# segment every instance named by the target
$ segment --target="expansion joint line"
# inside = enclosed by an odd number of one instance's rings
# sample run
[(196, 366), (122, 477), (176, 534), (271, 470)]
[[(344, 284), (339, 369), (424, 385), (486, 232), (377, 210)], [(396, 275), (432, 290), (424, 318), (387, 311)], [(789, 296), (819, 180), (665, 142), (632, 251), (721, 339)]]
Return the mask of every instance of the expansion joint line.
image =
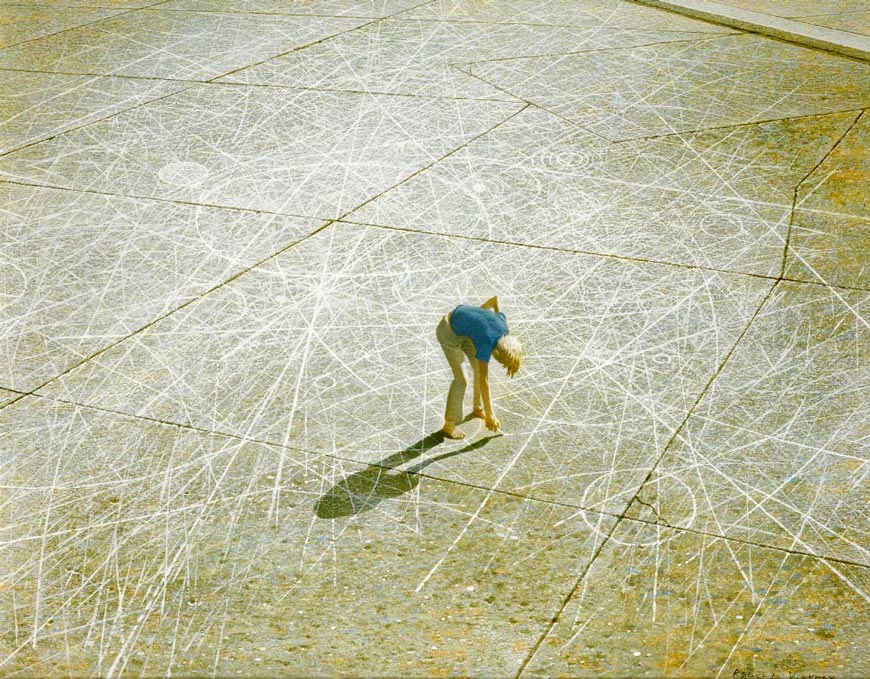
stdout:
[(223, 84), (216, 81), (230, 76), (241, 71), (257, 67), (269, 62), (309, 48), (315, 46), (356, 30), (363, 28), (381, 20), (379, 19), (372, 19), (372, 20), (353, 27), (295, 47), (257, 62), (249, 63), (226, 72), (209, 78), (203, 82), (210, 84)]
[[(339, 216), (325, 221), (322, 225), (302, 237), (288, 244), (253, 264), (243, 269), (176, 307), (143, 325), (137, 329), (90, 354), (78, 362), (42, 383), (25, 392), (20, 392), (18, 397), (0, 406), (1, 410), (34, 393), (124, 341), (141, 333), (155, 324), (196, 302), (303, 242), (313, 237), (372, 201), (435, 165), (478, 139), (503, 125), (528, 108), (528, 103), (502, 120), (426, 165), (413, 172), (385, 190), (355, 206)], [(277, 216), (282, 213), (273, 213)]]
[[(816, 164), (797, 182), (794, 188), (791, 208), (789, 220), (783, 251), (780, 270), (777, 282), (784, 280), (796, 211), (798, 207), (798, 196), (799, 192), (809, 178), (831, 155), (840, 145), (858, 123), (867, 113), (867, 109), (862, 109), (852, 122), (838, 139)], [(805, 201), (815, 190), (816, 186), (804, 199)]]
[[(626, 504), (624, 509), (618, 516), (611, 529), (596, 550), (569, 592), (562, 602), (560, 607), (527, 655), (515, 677), (519, 678), (562, 615), (568, 603), (580, 587), (590, 569), (613, 534), (626, 518), (626, 514), (635, 502), (651, 508), (657, 518), (660, 518), (657, 511), (648, 503), (640, 499), (639, 495), (654, 473), (660, 463), (676, 440), (678, 436), (731, 357), (780, 282), (780, 279), (776, 279), (741, 332), (704, 387), (700, 392), (682, 420), (669, 439), (653, 465), (633, 496)], [(664, 526), (669, 527), (666, 521)]]
[(313, 237), (372, 201), (435, 165), (478, 139), (503, 125), (528, 108), (528, 103), (502, 120), (426, 165), (418, 169), (378, 194), (369, 198), (337, 217), (329, 220), (303, 237), (293, 241), (248, 267), (243, 269), (176, 307), (143, 325), (132, 332), (114, 341), (94, 352), (42, 383), (25, 392), (19, 392), (19, 396), (0, 406), (1, 410), (34, 393), (124, 341), (141, 333), (155, 324), (196, 302), (303, 242)]
[(597, 559), (604, 547), (609, 541), (620, 522), (619, 518), (613, 524), (610, 530), (600, 543), (570, 590), (564, 597), (557, 612), (551, 617), (545, 628), (520, 665), (514, 679), (519, 679), (540, 648), (544, 641), (549, 635), (561, 617), (569, 603), (573, 599), (587, 575), (593, 564)]
[(448, 66), (467, 76), (475, 79), (511, 97), (519, 102), (525, 103), (527, 107), (532, 107), (545, 112), (565, 122), (590, 134), (599, 139), (609, 143), (613, 143), (613, 141), (595, 131), (567, 118), (560, 114), (530, 100), (525, 99), (512, 92), (489, 81), (463, 68), (456, 64), (452, 63)]
[(345, 219), (366, 205), (376, 200), (394, 189), (433, 167), (439, 163), (465, 148), (469, 145), (488, 134), (499, 128), (517, 116), (531, 106), (532, 104), (527, 103), (505, 118), (456, 147), (445, 153), (430, 163), (418, 169), (394, 184), (377, 194), (368, 198), (361, 203), (353, 207), (334, 219), (333, 221), (346, 223)]
[[(78, 125), (58, 131), (45, 137), (41, 137), (18, 146), (14, 146), (0, 153), (0, 157), (14, 153), (84, 128), (104, 122), (118, 116), (155, 103), (168, 98), (185, 93), (196, 86), (197, 82), (183, 81), (178, 80), (173, 82), (185, 83), (190, 82), (187, 86), (115, 111), (103, 117), (93, 119)], [(26, 181), (14, 181), (10, 179), (0, 179), (0, 181), (28, 186), (36, 186), (46, 188), (53, 188), (72, 191), (78, 189), (50, 184), (30, 183)], [(128, 76), (102, 75), (84, 75), (80, 77), (89, 77), (93, 79), (126, 77)], [(93, 191), (82, 190), (82, 192), (97, 193)], [(165, 79), (160, 79), (164, 82), (171, 82)], [(117, 194), (105, 194), (109, 195), (119, 195)]]
[(318, 234), (333, 224), (335, 220), (329, 220), (303, 237), (295, 240), (255, 263), (237, 272), (228, 278), (218, 283), (174, 308), (144, 324), (135, 330), (95, 351), (44, 382), (25, 392), (15, 392), (21, 395), (4, 405), (0, 405), (1, 410), (28, 396), (33, 396), (36, 392), (128, 339), (138, 335), (159, 322), (209, 295), (299, 244)]
[(837, 148), (867, 112), (867, 109), (861, 111), (823, 157), (806, 174), (796, 185), (794, 190), (789, 224), (785, 240), (781, 266), (778, 276), (774, 279), (770, 288), (741, 332), (704, 387), (700, 392), (682, 420), (669, 439), (632, 498), (626, 503), (625, 508), (591, 558), (567, 595), (563, 600), (560, 607), (527, 655), (515, 676), (520, 677), (556, 624), (561, 617), (568, 603), (576, 593), (586, 577), (591, 567), (620, 524), (627, 518), (627, 513), (635, 503), (644, 506), (651, 510), (656, 519), (656, 525), (671, 526), (660, 515), (654, 506), (640, 497), (641, 493), (699, 405), (721, 373), (777, 287), (784, 279), (792, 229), (795, 213), (798, 206), (798, 193), (807, 180)]
[[(36, 37), (2, 45), (2, 48), (12, 47), (16, 47), (41, 40), (45, 38), (61, 35), (66, 33), (84, 28), (91, 27), (97, 24), (138, 12), (147, 7), (137, 7), (119, 11), (114, 14), (95, 19), (91, 21), (81, 24), (77, 24), (61, 30), (51, 33), (40, 35)], [(159, 4), (169, 1), (170, 0), (163, 0)], [(36, 71), (40, 73), (45, 71)]]
[(781, 279), (776, 279), (735, 341), (706, 384), (701, 390), (692, 405), (663, 448), (661, 453), (651, 468), (620, 516), (618, 522), (623, 520), (632, 504), (636, 501), (646, 504), (639, 499), (640, 493), (652, 477), (662, 460), (669, 451), (698, 406), (721, 373), (745, 336), (779, 284)]
[[(269, 57), (258, 62), (249, 63), (224, 73), (205, 80), (206, 83), (214, 83), (218, 80), (229, 76), (241, 71), (249, 69), (320, 44), (341, 36), (361, 29), (416, 9), (423, 6), (434, 2), (434, 0), (427, 0), (419, 5), (414, 6), (383, 16), (376, 16), (365, 22), (351, 28), (334, 33), (306, 44), (295, 47), (286, 51)], [(338, 16), (332, 18), (352, 18), (346, 17)]]

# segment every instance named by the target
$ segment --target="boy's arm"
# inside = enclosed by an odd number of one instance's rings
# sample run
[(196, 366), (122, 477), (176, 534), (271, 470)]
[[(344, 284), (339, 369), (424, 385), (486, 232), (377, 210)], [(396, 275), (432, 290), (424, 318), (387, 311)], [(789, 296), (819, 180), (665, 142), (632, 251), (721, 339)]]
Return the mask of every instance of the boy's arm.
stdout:
[(480, 418), (485, 418), (485, 413), (483, 408), (480, 387), (479, 371), (477, 367), (477, 359), (475, 359), (473, 363), (473, 398), (474, 396), (473, 415)]
[(485, 426), (492, 431), (499, 431), (500, 424), (493, 413), (490, 397), (490, 393), (488, 379), (488, 363), (480, 361), (475, 358), (474, 363), (475, 378), (479, 385), (480, 394), (483, 402), (485, 418)]
[(482, 304), (480, 307), (490, 309), (497, 313), (499, 310), (498, 305), (498, 301), (497, 296), (493, 296)]

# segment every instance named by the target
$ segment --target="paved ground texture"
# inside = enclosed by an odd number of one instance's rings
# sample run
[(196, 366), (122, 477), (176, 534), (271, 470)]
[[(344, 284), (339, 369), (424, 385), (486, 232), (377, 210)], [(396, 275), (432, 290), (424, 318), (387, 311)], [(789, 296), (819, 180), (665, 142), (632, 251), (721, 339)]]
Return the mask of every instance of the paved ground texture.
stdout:
[[(0, 304), (0, 673), (6, 676), (295, 676), (870, 677), (870, 63), (622, 0), (5, 0), (0, 2)], [(441, 316), (460, 302), (479, 303), (495, 293), (527, 352), (514, 380), (495, 367), (492, 388), (501, 436), (468, 418), (462, 442), (438, 436), (450, 374), (433, 332)], [(860, 33), (869, 26), (865, 2), (793, 2), (765, 10)]]
[(672, 10), (686, 15), (804, 45), (870, 62), (870, 7), (865, 0), (748, 0), (637, 0), (646, 5)]
[(862, 0), (714, 0), (719, 3), (728, 6), (795, 20), (801, 23), (832, 28), (870, 37), (870, 7)]

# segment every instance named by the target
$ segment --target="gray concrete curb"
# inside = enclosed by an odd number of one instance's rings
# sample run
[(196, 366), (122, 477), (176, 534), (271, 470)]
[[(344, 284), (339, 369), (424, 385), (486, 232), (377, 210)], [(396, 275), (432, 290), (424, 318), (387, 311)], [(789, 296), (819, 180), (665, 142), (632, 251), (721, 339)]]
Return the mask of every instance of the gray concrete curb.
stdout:
[(846, 31), (809, 24), (764, 13), (746, 10), (730, 6), (710, 0), (632, 0), (640, 4), (671, 10), (692, 17), (711, 21), (737, 28), (766, 35), (805, 46), (820, 49), (863, 60), (870, 61), (870, 37)]

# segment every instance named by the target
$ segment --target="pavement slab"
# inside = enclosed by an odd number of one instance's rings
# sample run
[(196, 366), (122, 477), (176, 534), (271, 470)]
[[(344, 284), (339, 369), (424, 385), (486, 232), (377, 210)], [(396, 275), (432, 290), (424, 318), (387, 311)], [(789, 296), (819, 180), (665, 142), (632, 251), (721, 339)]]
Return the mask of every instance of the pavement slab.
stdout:
[(793, 279), (820, 282), (829, 285), (870, 289), (870, 218), (863, 218), (840, 213), (827, 213), (810, 210), (796, 210), (791, 233), (786, 276)]
[(625, 520), (617, 528), (558, 617), (558, 621), (520, 677), (584, 676), (607, 677), (810, 677), (814, 676), (865, 677), (870, 669), (866, 652), (870, 639), (870, 625), (866, 616), (870, 569), (752, 545)]
[[(822, 22), (814, 21), (812, 17), (802, 17), (788, 18), (764, 11), (771, 8), (765, 7), (760, 11), (713, 0), (637, 0), (648, 6), (675, 12), (685, 16), (711, 21), (715, 23), (807, 47), (848, 57), (870, 63), (870, 40), (859, 32), (841, 30), (838, 26), (843, 15), (831, 14), (818, 15)], [(856, 26), (862, 22), (853, 20), (849, 23)]]
[(638, 4), (621, 0), (592, 0), (581, 2), (540, 2), (536, 0), (501, 0), (497, 2), (467, 2), (463, 0), (435, 0), (403, 14), (402, 18), (517, 24), (535, 24), (572, 26), (582, 28), (658, 30), (669, 31), (688, 31), (703, 34), (731, 33), (732, 29), (670, 13), (653, 10)]
[(851, 127), (859, 114), (845, 113), (733, 127), (713, 131), (611, 144), (545, 111), (530, 107), (498, 128), (468, 144), (459, 151), (352, 213), (347, 219), (358, 222), (684, 264), (772, 276), (780, 273), (795, 189)]
[[(418, 476), (122, 416), (30, 397), (0, 412), (4, 525), (0, 533), (0, 610), (8, 623), (0, 635), (0, 659), (6, 671), (26, 675), (195, 675), (320, 676), (340, 674), (430, 676), (433, 671), (512, 676), (617, 520)], [(433, 441), (408, 453), (408, 460), (432, 454)]]
[(697, 33), (682, 31), (600, 28), (581, 30), (573, 26), (526, 24), (505, 24), (412, 20), (401, 15), (397, 18), (373, 23), (315, 45), (231, 74), (221, 81), (263, 85), (279, 85), (433, 96), (517, 99), (470, 76), (451, 65), (477, 60), (569, 52), (608, 47), (637, 45), (697, 38)]
[(0, 50), (16, 44), (38, 39), (76, 27), (96, 22), (114, 15), (119, 11), (106, 7), (76, 7), (66, 4), (55, 6), (33, 3), (20, 2), (16, 3), (0, 3)]
[(870, 332), (866, 321), (870, 297), (865, 291), (845, 291), (784, 283), (779, 285), (732, 357), (643, 488), (632, 511), (645, 518), (651, 510), (666, 523), (870, 566), (870, 486), (866, 483), (870, 464), (870, 407), (867, 396), (870, 386)]
[(67, 8), (110, 8), (120, 10), (133, 10), (161, 4), (167, 0), (37, 0), (27, 3), (22, 0), (0, 0), (0, 7), (22, 5), (26, 5), (51, 8), (55, 10)]
[(856, 33), (870, 37), (870, 11), (863, 11), (832, 15), (812, 16), (804, 17), (802, 21), (816, 25), (823, 26)]
[(3, 92), (3, 119), (0, 123), (0, 155), (16, 149), (107, 117), (146, 102), (177, 92), (189, 86), (183, 83), (160, 80), (68, 75), (10, 71), (0, 71), (0, 88)]
[(161, 10), (205, 11), (251, 13), (336, 16), (346, 16), (372, 18), (381, 18), (400, 13), (425, 4), (429, 0), (290, 0), (240, 0), (228, 3), (224, 0), (171, 0), (160, 6)]
[(866, 3), (862, 0), (826, 0), (822, 2), (815, 0), (717, 0), (725, 5), (766, 13), (787, 18), (797, 18), (822, 15), (835, 15), (866, 10)]
[(518, 112), (523, 104), (487, 101), (471, 101), (219, 85), (199, 85), (186, 91), (0, 158), (0, 177), (55, 186), (318, 217), (335, 218), (365, 202)]
[(212, 288), (322, 226), (322, 222), (314, 220), (0, 183), (0, 202), (4, 207), (0, 237), (0, 277), (4, 292), (4, 320), (0, 332), (0, 384), (28, 391), (82, 361), (86, 356), (105, 347)]
[(865, 112), (827, 157), (799, 187), (789, 244), (786, 276), (816, 282), (870, 289), (870, 193), (867, 188), (870, 184), (870, 159), (866, 150), (870, 147), (870, 116)]
[(784, 118), (861, 109), (870, 105), (870, 64), (753, 35), (747, 34), (623, 49), (602, 50), (575, 54), (491, 61), (472, 64), (469, 71), (480, 78), (613, 141), (681, 133)]
[[(500, 413), (505, 435), (493, 438), (477, 453), (431, 464), (426, 473), (448, 479), (571, 503), (591, 509), (621, 512), (772, 286), (768, 280), (730, 274), (591, 257), (344, 224), (333, 225), (236, 280), (103, 353), (46, 386), (39, 393), (71, 401), (373, 463), (389, 456), (441, 426), (450, 372), (433, 333), (440, 317), (461, 301), (479, 297), (482, 283), (498, 293), (514, 332), (526, 344), (527, 366), (508, 386), (494, 368), (494, 406)], [(487, 436), (480, 419), (463, 425), (471, 440)]]
[(0, 50), (0, 68), (88, 74), (134, 76), (183, 80), (207, 80), (301, 47), (360, 25), (365, 20), (344, 18), (321, 18), (265, 15), (174, 12), (144, 9), (18, 46)]

